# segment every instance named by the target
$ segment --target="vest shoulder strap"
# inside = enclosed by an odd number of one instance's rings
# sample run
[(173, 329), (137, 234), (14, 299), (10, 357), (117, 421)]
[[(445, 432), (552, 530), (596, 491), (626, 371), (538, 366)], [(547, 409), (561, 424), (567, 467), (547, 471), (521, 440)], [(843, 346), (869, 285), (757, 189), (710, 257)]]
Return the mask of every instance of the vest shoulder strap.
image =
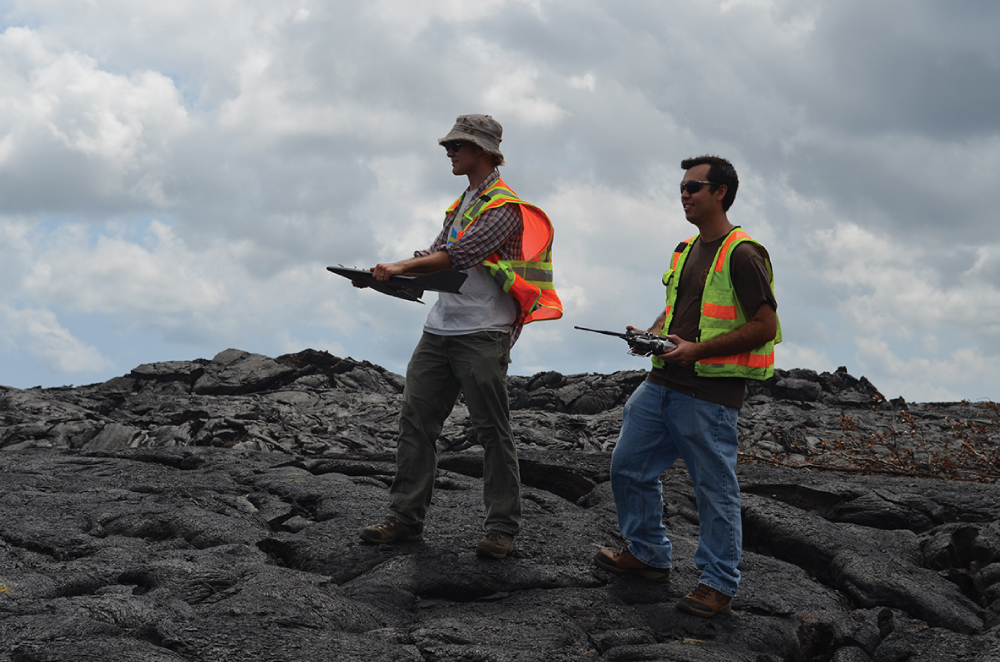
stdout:
[(680, 242), (674, 250), (671, 260), (670, 266), (672, 270), (676, 269), (681, 258), (693, 241), (697, 239), (699, 235), (696, 235)]

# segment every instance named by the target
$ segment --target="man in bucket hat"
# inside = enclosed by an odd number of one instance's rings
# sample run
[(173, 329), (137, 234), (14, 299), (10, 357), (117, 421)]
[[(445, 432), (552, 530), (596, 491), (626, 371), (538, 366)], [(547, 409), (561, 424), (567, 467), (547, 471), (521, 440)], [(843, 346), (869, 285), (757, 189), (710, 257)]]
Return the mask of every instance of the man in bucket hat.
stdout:
[(454, 126), (448, 134), (437, 142), (447, 149), (449, 142), (470, 142), (494, 157), (494, 166), (504, 165), (504, 159), (498, 144), (502, 141), (502, 126), (489, 115), (472, 114), (459, 116)]
[(407, 368), (397, 445), (396, 472), (391, 488), (388, 514), (382, 523), (362, 528), (359, 535), (367, 542), (381, 544), (416, 541), (423, 539), (424, 520), (431, 502), (437, 459), (436, 440), (460, 393), (464, 394), (470, 417), (484, 451), (485, 536), (478, 542), (477, 555), (498, 558), (509, 556), (521, 525), (519, 468), (511, 429), (506, 379), (510, 349), (526, 322), (560, 318), (562, 306), (552, 286), (551, 250), (552, 225), (540, 208), (520, 200), (500, 177), (497, 168), (504, 163), (501, 124), (488, 115), (473, 114), (459, 116), (450, 132), (439, 140), (451, 162), (453, 175), (468, 177), (468, 188), (446, 211), (443, 228), (428, 249), (416, 251), (413, 258), (391, 263), (381, 263), (372, 268), (375, 279), (385, 281), (395, 275), (428, 273), (445, 269), (461, 270), (468, 274), (459, 294), (439, 293)]

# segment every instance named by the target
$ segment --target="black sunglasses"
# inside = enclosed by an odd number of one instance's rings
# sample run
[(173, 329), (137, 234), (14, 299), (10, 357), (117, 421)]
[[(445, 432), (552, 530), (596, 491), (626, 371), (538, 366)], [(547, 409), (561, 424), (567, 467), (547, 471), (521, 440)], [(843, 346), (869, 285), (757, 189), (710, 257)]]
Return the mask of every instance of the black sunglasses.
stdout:
[(461, 149), (463, 145), (468, 144), (467, 141), (450, 141), (441, 144), (445, 148), (446, 152), (453, 152), (457, 153)]
[(720, 184), (712, 182), (692, 180), (683, 183), (679, 186), (682, 194), (685, 190), (692, 195), (700, 191), (703, 185), (708, 185), (712, 187), (718, 187)]

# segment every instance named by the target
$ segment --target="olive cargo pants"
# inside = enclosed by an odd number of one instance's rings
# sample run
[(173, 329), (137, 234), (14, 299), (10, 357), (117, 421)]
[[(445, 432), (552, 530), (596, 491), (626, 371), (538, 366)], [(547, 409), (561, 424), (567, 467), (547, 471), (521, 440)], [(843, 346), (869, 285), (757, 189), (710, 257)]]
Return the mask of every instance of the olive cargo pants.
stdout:
[(391, 500), (389, 514), (408, 524), (423, 523), (431, 502), (437, 463), (436, 441), (461, 392), (464, 394), (470, 417), (484, 451), (483, 495), (486, 508), (484, 530), (498, 530), (517, 536), (521, 523), (520, 483), (518, 463), (510, 423), (507, 371), (510, 360), (510, 334), (503, 332), (485, 331), (466, 335), (445, 336), (423, 333), (407, 367), (396, 456), (396, 474), (390, 490)]

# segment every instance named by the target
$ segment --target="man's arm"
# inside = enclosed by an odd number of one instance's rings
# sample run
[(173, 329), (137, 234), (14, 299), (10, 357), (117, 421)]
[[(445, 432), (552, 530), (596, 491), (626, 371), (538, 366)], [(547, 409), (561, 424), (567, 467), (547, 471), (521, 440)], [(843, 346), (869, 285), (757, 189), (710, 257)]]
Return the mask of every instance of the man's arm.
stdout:
[[(646, 330), (648, 333), (659, 334), (665, 322), (666, 311), (665, 310), (659, 314), (659, 315), (654, 322), (653, 325)], [(625, 329), (629, 330), (642, 331), (642, 329), (628, 324)]]
[(744, 325), (724, 335), (702, 342), (688, 342), (675, 335), (665, 336), (677, 345), (675, 349), (659, 356), (666, 363), (674, 363), (685, 366), (691, 365), (700, 360), (717, 356), (727, 356), (751, 350), (775, 338), (777, 331), (777, 318), (775, 309), (769, 304), (761, 304), (751, 319)]
[[(469, 227), (458, 241), (447, 246), (451, 262), (452, 268), (461, 270), (468, 269), (480, 264), (496, 251), (511, 253), (511, 237), (519, 237), (522, 226), (522, 219), (519, 205), (510, 204), (484, 212), (478, 220)], [(516, 241), (516, 254), (502, 255), (505, 259), (520, 259), (520, 241)]]
[(450, 223), (446, 218), (443, 229), (439, 233), (428, 249), (425, 249), (414, 251), (413, 255), (417, 257), (426, 256), (438, 251), (446, 249)]
[(411, 274), (424, 274), (451, 268), (449, 253), (444, 250), (439, 250), (428, 255), (415, 257), (393, 263), (379, 263), (372, 270), (374, 276), (377, 281), (388, 281), (391, 276)]
[(460, 270), (468, 269), (481, 263), (487, 257), (496, 251), (516, 233), (521, 229), (521, 214), (517, 205), (505, 205), (503, 207), (485, 212), (480, 219), (469, 227), (458, 241), (451, 244), (446, 244), (447, 230), (443, 231), (431, 246), (430, 251), (418, 251), (415, 257), (392, 263), (381, 263), (372, 269), (377, 281), (387, 281), (392, 275), (420, 274), (452, 268)]
[(664, 324), (666, 315), (666, 310), (664, 309), (659, 315), (656, 319), (651, 327), (646, 331), (654, 334), (660, 334)]

